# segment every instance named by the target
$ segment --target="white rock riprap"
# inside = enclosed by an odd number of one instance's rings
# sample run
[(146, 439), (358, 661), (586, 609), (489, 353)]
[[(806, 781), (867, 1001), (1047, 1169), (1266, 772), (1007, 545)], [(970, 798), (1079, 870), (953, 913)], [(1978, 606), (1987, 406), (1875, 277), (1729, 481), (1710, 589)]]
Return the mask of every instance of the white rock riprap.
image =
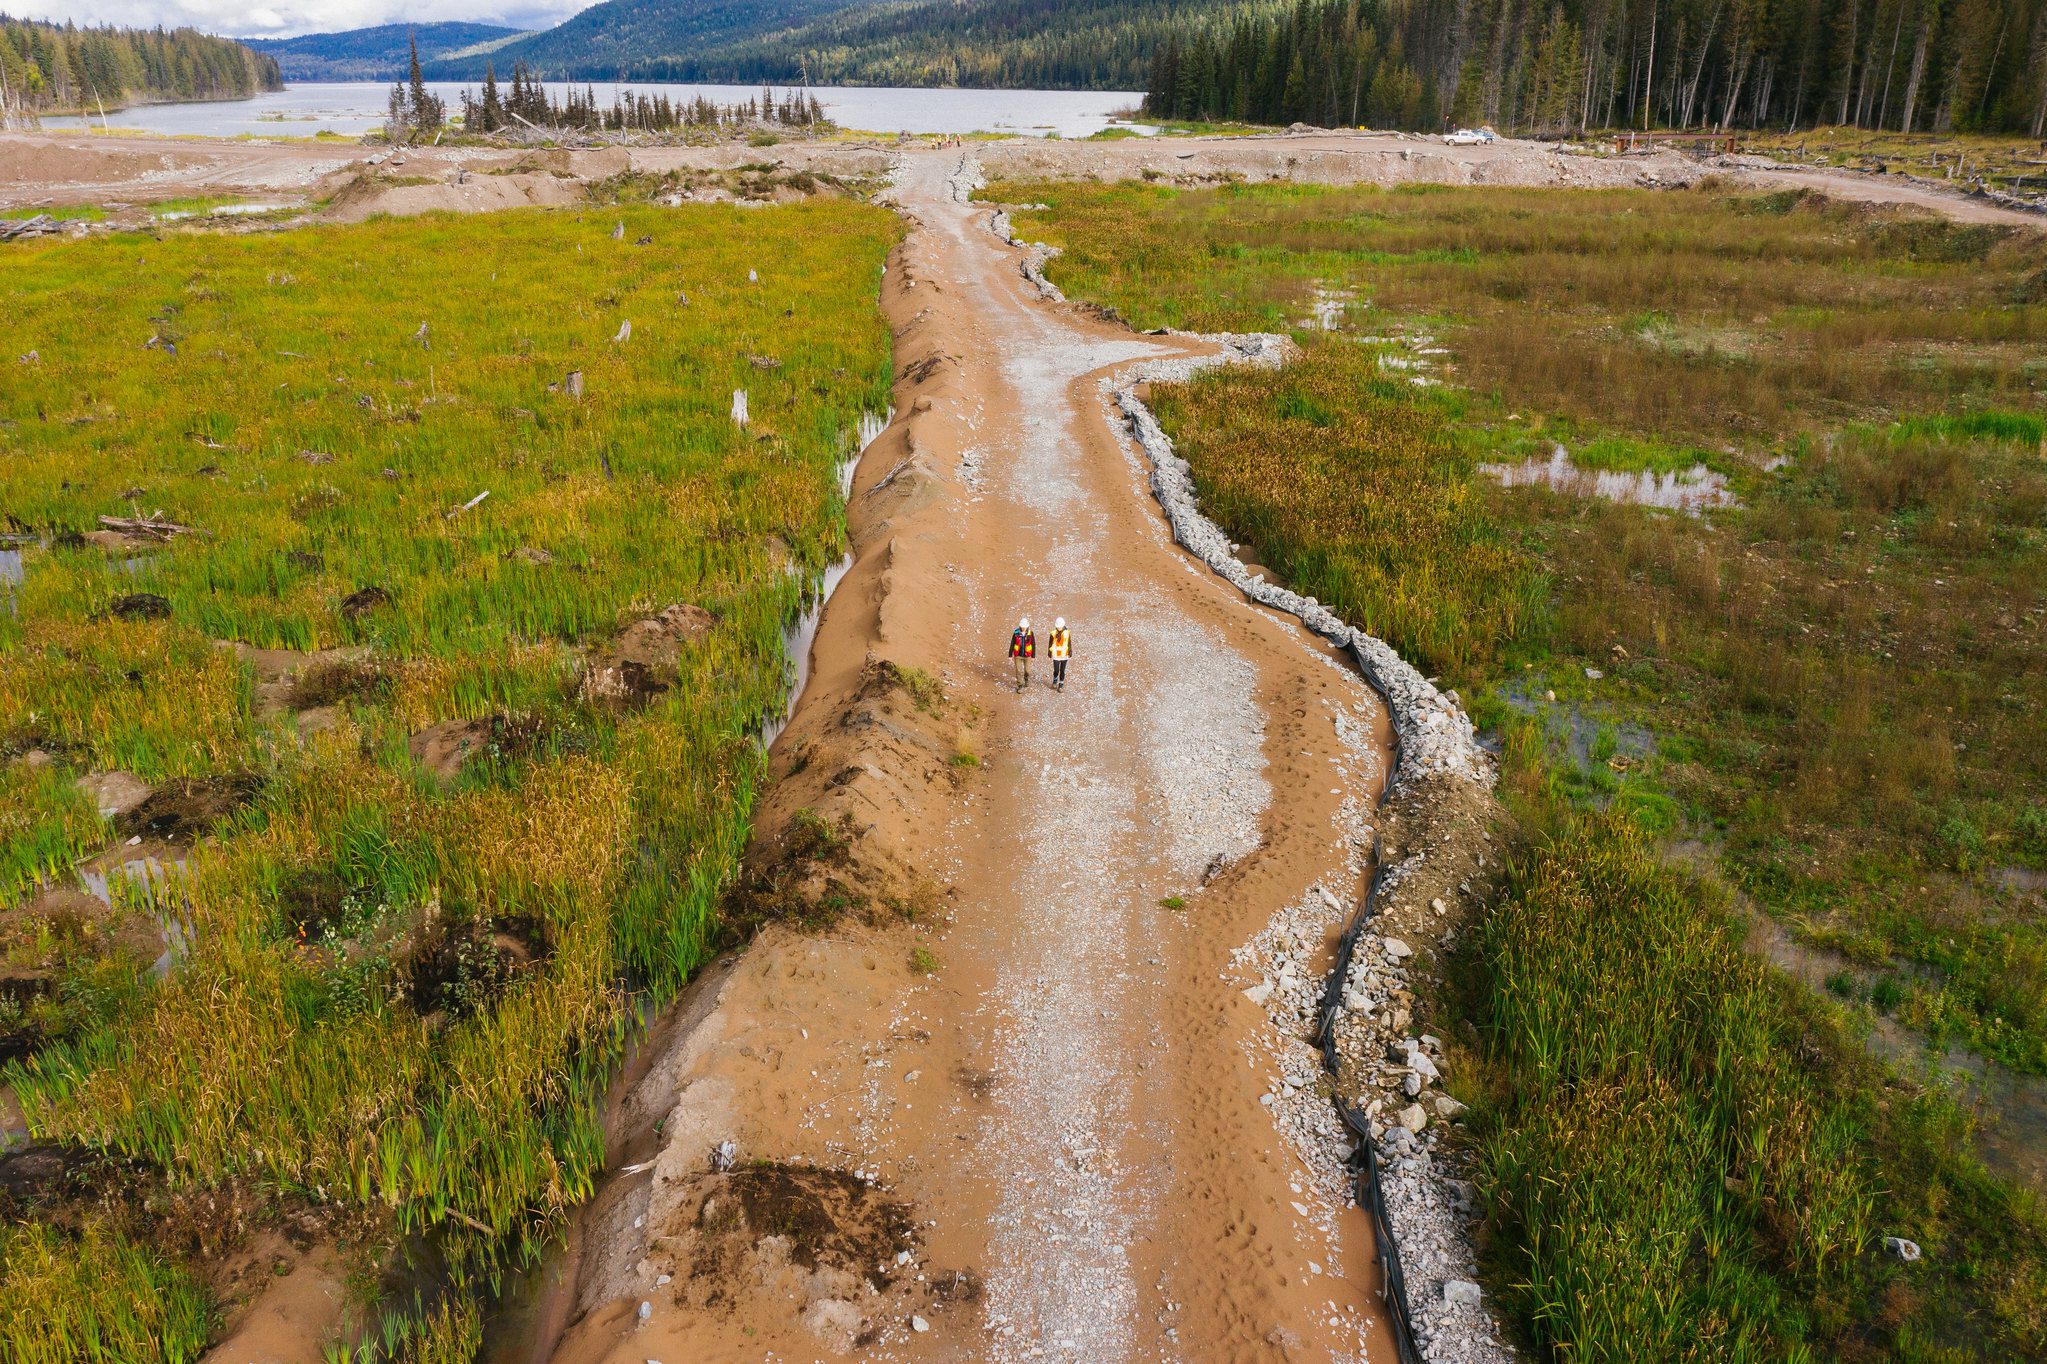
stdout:
[[(1495, 778), (1492, 760), (1479, 745), (1470, 717), (1381, 639), (1350, 627), (1320, 603), (1256, 575), (1234, 556), (1229, 537), (1200, 511), (1190, 467), (1179, 458), (1148, 407), (1127, 387), (1115, 397), (1152, 466), (1152, 487), (1170, 522), (1176, 541), (1255, 602), (1295, 615), (1314, 632), (1349, 650), (1373, 686), (1386, 698), (1400, 747), (1395, 784), (1430, 775), (1451, 775), (1490, 786)], [(1161, 362), (1143, 368), (1142, 381), (1182, 381), (1203, 367), (1232, 362), (1277, 367), (1297, 352), (1290, 337), (1268, 334), (1228, 335), (1205, 337), (1227, 348), (1221, 356)]]
[[(1005, 209), (995, 209), (987, 220), (990, 230), (1007, 244), (1022, 249), (1024, 254), (1019, 263), (1020, 272), (1041, 298), (1053, 302), (1066, 302), (1062, 292), (1045, 277), (1044, 268), (1047, 262), (1059, 254), (1058, 249), (1042, 243), (1026, 243), (1014, 237), (1009, 212)], [(973, 192), (985, 186), (986, 180), (980, 164), (976, 158), (969, 154), (962, 157), (959, 165), (948, 179), (948, 190), (955, 200), (963, 203), (970, 202)]]
[[(1382, 840), (1370, 912), (1379, 928), (1397, 906), (1402, 936), (1360, 931), (1326, 1024), (1337, 1061), (1339, 1101), (1365, 1113), (1380, 1160), (1382, 1195), (1402, 1263), (1414, 1335), (1425, 1359), (1463, 1364), (1503, 1364), (1516, 1358), (1483, 1300), (1470, 1300), (1477, 1272), (1471, 1234), (1477, 1214), (1467, 1184), (1436, 1154), (1443, 1130), (1464, 1108), (1438, 1088), (1448, 1063), (1434, 1037), (1407, 1035), (1413, 1023), (1417, 943), (1432, 948), (1453, 938), (1462, 916), (1451, 916), (1450, 897), (1466, 912), (1483, 904), (1486, 881), (1470, 867), (1483, 868), (1495, 768), (1463, 709), (1382, 640), (1352, 628), (1316, 600), (1264, 579), (1237, 559), (1229, 537), (1200, 511), (1190, 467), (1176, 453), (1147, 405), (1127, 386), (1115, 398), (1150, 466), (1150, 483), (1178, 542), (1254, 602), (1294, 615), (1317, 634), (1347, 649), (1387, 704), (1399, 750), (1385, 800), (1395, 841)], [(1276, 368), (1295, 352), (1290, 337), (1256, 334), (1206, 337), (1222, 347), (1216, 355), (1152, 363), (1130, 382), (1179, 381), (1215, 364), (1246, 363)], [(1374, 1065), (1368, 1056), (1392, 1035), (1401, 1040), (1389, 1061)]]
[(948, 195), (954, 202), (969, 203), (975, 191), (985, 186), (986, 182), (980, 162), (971, 153), (963, 156), (953, 171), (949, 174), (946, 182)]
[(997, 210), (991, 215), (990, 226), (992, 231), (1010, 245), (1022, 249), (1024, 254), (1019, 263), (1020, 272), (1042, 299), (1053, 302), (1066, 302), (1065, 296), (1057, 286), (1051, 283), (1044, 273), (1046, 264), (1060, 254), (1059, 249), (1043, 243), (1025, 242), (1014, 236), (1008, 210)]

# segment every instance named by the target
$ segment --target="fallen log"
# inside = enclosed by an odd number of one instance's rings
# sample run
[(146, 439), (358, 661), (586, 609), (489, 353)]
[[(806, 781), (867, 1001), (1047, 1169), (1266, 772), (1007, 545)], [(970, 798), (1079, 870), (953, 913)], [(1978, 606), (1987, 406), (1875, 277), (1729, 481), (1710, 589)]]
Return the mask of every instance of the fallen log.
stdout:
[(166, 541), (177, 535), (200, 533), (195, 528), (168, 521), (158, 517), (123, 518), (102, 515), (98, 519), (98, 523), (102, 528), (123, 534)]

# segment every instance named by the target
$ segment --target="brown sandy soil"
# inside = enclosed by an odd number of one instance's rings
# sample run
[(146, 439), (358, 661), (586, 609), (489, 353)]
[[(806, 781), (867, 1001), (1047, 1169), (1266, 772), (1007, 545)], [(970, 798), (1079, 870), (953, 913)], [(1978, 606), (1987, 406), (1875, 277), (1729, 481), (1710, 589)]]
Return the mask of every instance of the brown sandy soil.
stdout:
[[(1319, 1066), (1297, 1027), (1282, 1033), (1242, 991), (1259, 980), (1232, 956), (1305, 901), (1303, 964), (1321, 967), (1364, 873), (1354, 815), (1383, 784), (1388, 734), (1377, 697), (1294, 624), (1255, 609), (1174, 548), (1104, 401), (1104, 381), (1143, 359), (1186, 353), (1188, 342), (1137, 337), (1074, 308), (1039, 303), (978, 210), (950, 197), (956, 153), (908, 155), (898, 197), (917, 227), (890, 272), (884, 303), (897, 331), (899, 418), (862, 460), (851, 509), (857, 559), (820, 625), (810, 686), (775, 752), (780, 780), (762, 811), (755, 872), (780, 866), (800, 808), (834, 835), (811, 869), (776, 885), (802, 915), (834, 879), (871, 902), (819, 933), (777, 924), (692, 992), (679, 1023), (642, 1051), (613, 1130), (618, 1164), (578, 1229), (574, 1279), (550, 1310), (569, 1327), (556, 1349), (549, 1319), (509, 1329), (497, 1359), (584, 1361), (811, 1359), (1383, 1359), (1390, 1356), (1369, 1221), (1349, 1204), (1333, 1110), (1309, 1095), (1305, 1122), (1280, 1077)], [(759, 1160), (764, 1181), (810, 1167), (873, 1182), (872, 1208), (792, 1192), (780, 1218), (747, 1216), (714, 1154), (727, 1141), (738, 1174)], [(1028, 693), (1011, 688), (1001, 646), (1024, 611), (1041, 631), (1060, 613), (1077, 631), (1071, 686), (1053, 693), (1041, 658)], [(846, 1243), (896, 1248), (870, 1265), (844, 1253)], [(918, 669), (944, 684), (937, 697), (894, 669)]]
[(298, 199), (313, 195), (323, 180), (365, 156), (363, 148), (347, 144), (269, 145), (211, 140), (40, 134), (0, 135), (0, 207), (105, 203), (110, 200), (144, 202), (198, 194), (243, 193)]
[(207, 139), (35, 134), (0, 134), (0, 209), (60, 205), (138, 205), (192, 195), (243, 196), (284, 207), (331, 200), (326, 216), (352, 222), (378, 212), (401, 215), (432, 211), (478, 211), (579, 202), (584, 185), (625, 171), (724, 170), (751, 164), (848, 176), (885, 174), (888, 154), (876, 146), (850, 143), (791, 143), (763, 150), (735, 142), (703, 147), (554, 150), (425, 147), (396, 150), (362, 144), (271, 144)]
[[(473, 211), (574, 202), (582, 185), (630, 169), (647, 172), (729, 169), (751, 163), (848, 177), (883, 174), (890, 152), (877, 142), (793, 142), (762, 150), (737, 143), (692, 147), (536, 151), (472, 148), (413, 148), (385, 157), (385, 149), (349, 144), (296, 144), (86, 135), (0, 134), (0, 208), (78, 204), (136, 204), (195, 194), (242, 195), (264, 202), (296, 206), (330, 198), (329, 216), (354, 221), (375, 212)], [(1250, 137), (1180, 137), (1064, 142), (1025, 138), (974, 144), (991, 176), (1124, 179), (1144, 177), (1170, 183), (1208, 183), (1229, 178), (1339, 184), (1431, 183), (1599, 187), (1683, 185), (1712, 173), (1757, 188), (1805, 186), (1842, 198), (1919, 206), (1967, 221), (2042, 227), (2044, 218), (1894, 177), (1769, 167), (1758, 158), (1694, 158), (1671, 150), (1614, 157), (1574, 154), (1552, 144), (1505, 139), (1489, 146), (1455, 147), (1415, 133), (1317, 132)]]
[(321, 1241), (302, 1249), (277, 1232), (263, 1233), (213, 1275), (215, 1293), (230, 1304), (226, 1314), (228, 1328), (223, 1338), (204, 1357), (205, 1364), (322, 1364), (322, 1344), (341, 1332), (349, 1305), (345, 1261), (332, 1243)]
[(1807, 188), (1831, 198), (1865, 203), (1910, 206), (1941, 213), (1961, 222), (2029, 227), (2047, 231), (2047, 215), (2015, 209), (1892, 176), (1878, 176), (1849, 171), (1807, 170), (1752, 167), (1740, 171), (1742, 181), (1768, 188)]

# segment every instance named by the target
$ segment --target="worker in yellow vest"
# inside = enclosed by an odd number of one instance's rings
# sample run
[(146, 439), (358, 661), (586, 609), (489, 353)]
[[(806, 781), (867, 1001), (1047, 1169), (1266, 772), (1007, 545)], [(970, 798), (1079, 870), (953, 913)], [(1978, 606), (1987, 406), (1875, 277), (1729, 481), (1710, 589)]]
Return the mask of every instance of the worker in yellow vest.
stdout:
[(1055, 620), (1054, 626), (1048, 637), (1048, 655), (1052, 662), (1053, 670), (1052, 686), (1056, 690), (1063, 691), (1067, 666), (1070, 656), (1070, 632), (1063, 617)]
[(1019, 694), (1028, 687), (1030, 679), (1030, 660), (1036, 656), (1036, 639), (1028, 618), (1023, 618), (1013, 633), (1009, 648), (1009, 657), (1014, 661), (1016, 685)]

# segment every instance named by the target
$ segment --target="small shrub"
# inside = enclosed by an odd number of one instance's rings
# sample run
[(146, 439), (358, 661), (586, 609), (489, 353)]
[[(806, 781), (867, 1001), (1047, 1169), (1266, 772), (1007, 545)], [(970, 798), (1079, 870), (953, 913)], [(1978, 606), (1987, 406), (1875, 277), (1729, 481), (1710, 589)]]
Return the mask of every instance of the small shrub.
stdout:
[(898, 667), (897, 674), (902, 684), (920, 710), (935, 714), (942, 710), (946, 703), (946, 695), (942, 684), (926, 670), (914, 667)]
[(1985, 852), (1986, 844), (1982, 831), (1964, 814), (1957, 811), (1942, 821), (1937, 832), (1937, 836), (1953, 868), (1959, 872), (1968, 872), (1976, 866)]
[(2021, 809), (2014, 822), (2014, 830), (2027, 852), (2036, 857), (2047, 857), (2047, 806), (2039, 803), (2029, 803)]

